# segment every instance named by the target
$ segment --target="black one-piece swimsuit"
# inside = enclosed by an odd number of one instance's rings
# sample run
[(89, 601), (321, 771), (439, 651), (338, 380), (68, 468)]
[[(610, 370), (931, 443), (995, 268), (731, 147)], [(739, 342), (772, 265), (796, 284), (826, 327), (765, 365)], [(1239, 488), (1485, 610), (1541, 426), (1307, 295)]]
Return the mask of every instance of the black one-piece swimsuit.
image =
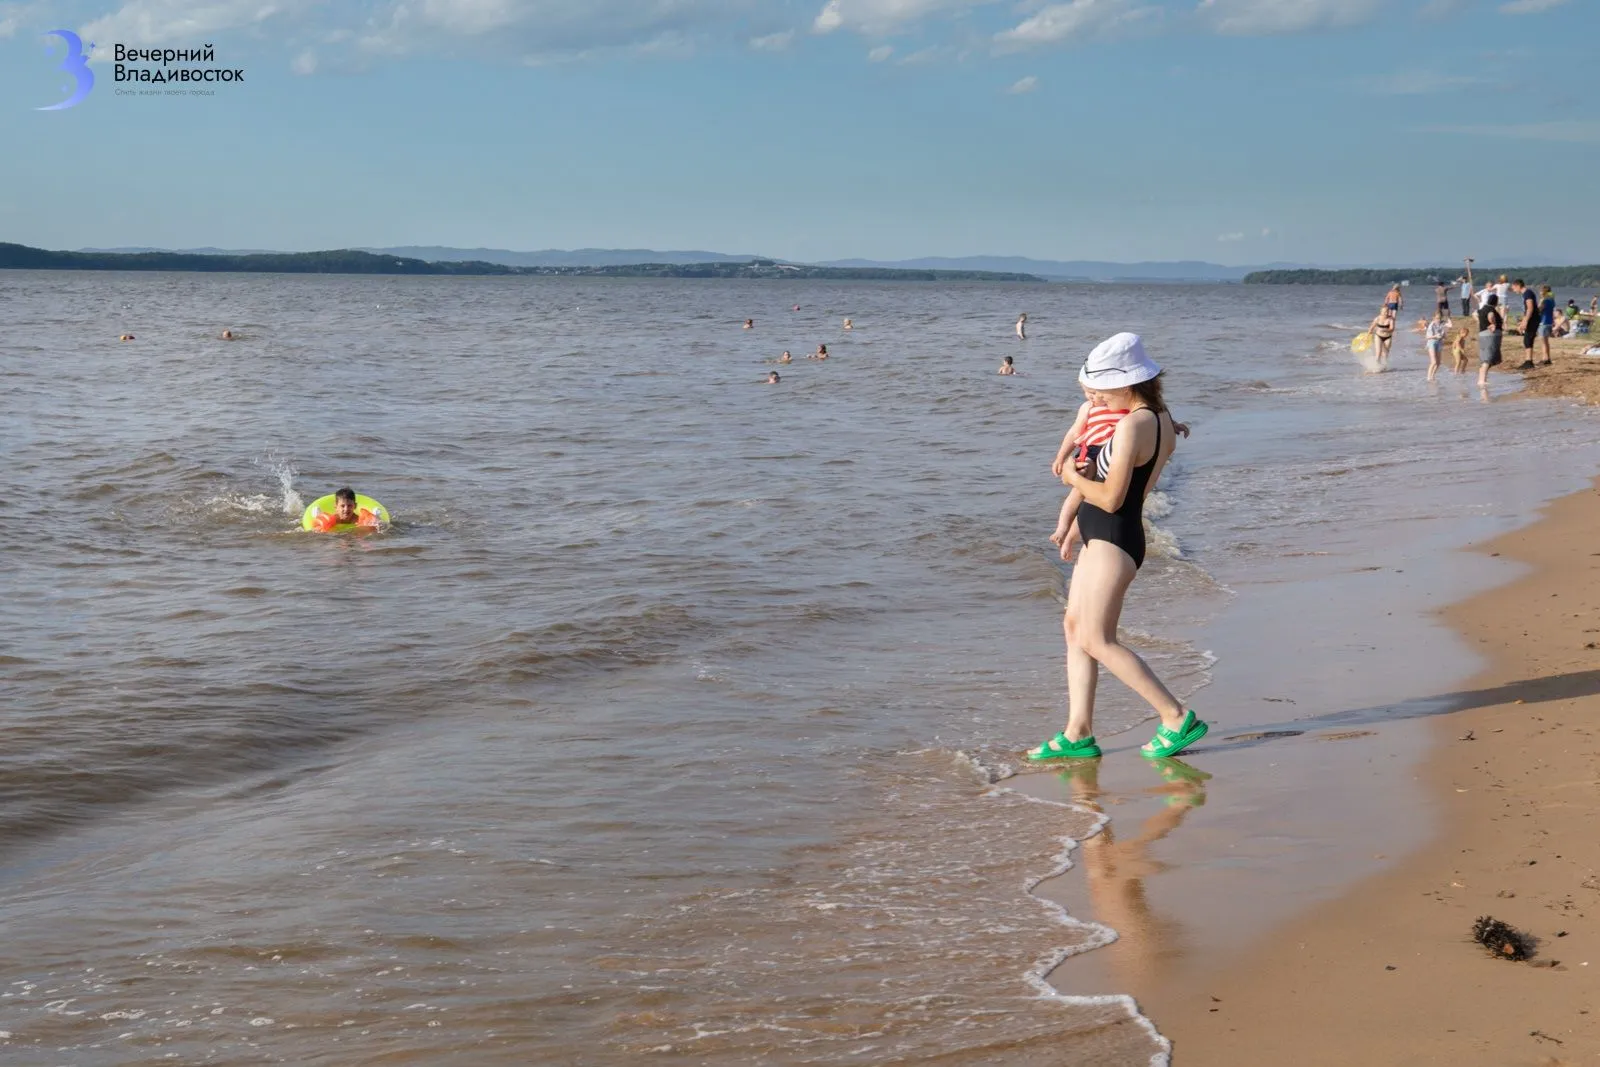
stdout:
[[(1126, 495), (1120, 507), (1113, 512), (1106, 512), (1085, 500), (1081, 505), (1078, 516), (1079, 529), (1085, 544), (1096, 539), (1110, 542), (1129, 554), (1137, 570), (1143, 565), (1146, 549), (1142, 512), (1146, 490), (1157, 461), (1161, 444), (1161, 423), (1157, 414), (1157, 433), (1155, 450), (1150, 460), (1132, 470)], [(1108, 456), (1109, 443), (1101, 456)]]

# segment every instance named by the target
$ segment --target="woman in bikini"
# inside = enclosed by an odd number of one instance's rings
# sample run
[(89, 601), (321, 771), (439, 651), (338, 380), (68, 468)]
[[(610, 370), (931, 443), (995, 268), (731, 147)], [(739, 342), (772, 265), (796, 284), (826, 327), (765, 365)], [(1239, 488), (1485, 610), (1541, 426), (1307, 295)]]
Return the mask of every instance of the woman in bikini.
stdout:
[(1162, 721), (1154, 737), (1141, 751), (1152, 760), (1176, 755), (1203, 737), (1209, 727), (1178, 701), (1137, 654), (1118, 642), (1118, 625), (1126, 593), (1144, 560), (1146, 548), (1142, 516), (1144, 501), (1174, 450), (1176, 436), (1158, 378), (1162, 370), (1146, 355), (1138, 335), (1122, 332), (1094, 348), (1079, 379), (1110, 408), (1129, 410), (1095, 461), (1101, 481), (1067, 467), (1062, 480), (1083, 495), (1077, 519), (1084, 546), (1072, 574), (1064, 620), (1069, 698), (1067, 728), (1026, 754), (1030, 760), (1097, 758), (1102, 753), (1093, 736), (1093, 710), (1100, 665), (1146, 700)]
[(1379, 369), (1386, 369), (1396, 326), (1396, 314), (1392, 304), (1386, 304), (1369, 326), (1368, 331), (1376, 342), (1375, 356)]

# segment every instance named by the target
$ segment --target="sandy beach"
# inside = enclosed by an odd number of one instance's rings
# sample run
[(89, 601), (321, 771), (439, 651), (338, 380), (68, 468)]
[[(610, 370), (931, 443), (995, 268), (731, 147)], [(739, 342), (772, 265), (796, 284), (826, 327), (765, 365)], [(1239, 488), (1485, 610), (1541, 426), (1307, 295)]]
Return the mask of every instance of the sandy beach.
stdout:
[[(1536, 524), (1475, 548), (1484, 555), (1517, 561), (1529, 569), (1515, 581), (1450, 607), (1441, 613), (1491, 664), (1455, 696), (1463, 708), (1428, 721), (1434, 744), (1419, 779), (1439, 820), (1436, 837), (1421, 850), (1286, 926), (1204, 979), (1157, 981), (1139, 994), (1142, 1006), (1174, 1043), (1174, 1063), (1183, 1067), (1248, 1064), (1442, 1064), (1547, 1065), (1589, 1063), (1600, 1059), (1600, 1017), (1589, 967), (1600, 973), (1600, 779), (1595, 763), (1600, 747), (1594, 715), (1600, 708), (1600, 487), (1553, 502)], [(1557, 367), (1528, 375), (1532, 395), (1600, 395), (1600, 366), (1577, 362), (1571, 343), (1557, 352)], [(1530, 962), (1497, 960), (1470, 938), (1474, 920), (1485, 914), (1509, 923), (1536, 939)]]

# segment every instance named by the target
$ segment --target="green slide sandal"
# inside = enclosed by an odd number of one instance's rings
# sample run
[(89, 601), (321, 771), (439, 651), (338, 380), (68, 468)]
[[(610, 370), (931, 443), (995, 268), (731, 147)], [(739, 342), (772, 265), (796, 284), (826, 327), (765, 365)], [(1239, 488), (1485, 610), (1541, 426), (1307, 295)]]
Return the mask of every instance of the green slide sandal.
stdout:
[(1086, 737), (1076, 742), (1068, 740), (1063, 733), (1057, 733), (1052, 739), (1026, 752), (1026, 757), (1031, 761), (1038, 761), (1058, 759), (1078, 759), (1099, 758), (1102, 753), (1093, 736)]
[(1155, 737), (1140, 749), (1142, 754), (1147, 759), (1161, 759), (1176, 756), (1202, 738), (1209, 730), (1208, 724), (1198, 718), (1192, 710), (1188, 710), (1179, 729), (1175, 731), (1163, 726), (1158, 727)]

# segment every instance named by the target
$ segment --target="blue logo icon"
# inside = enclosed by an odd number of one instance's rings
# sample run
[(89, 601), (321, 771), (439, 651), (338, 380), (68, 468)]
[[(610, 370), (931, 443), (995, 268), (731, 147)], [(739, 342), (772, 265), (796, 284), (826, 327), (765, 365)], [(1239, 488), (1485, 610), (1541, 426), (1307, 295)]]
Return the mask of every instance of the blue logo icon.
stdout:
[(75, 90), (67, 99), (52, 105), (36, 108), (34, 110), (61, 110), (75, 106), (87, 96), (94, 84), (94, 76), (88, 65), (88, 61), (79, 35), (67, 30), (53, 30), (44, 35), (60, 37), (67, 47), (67, 55), (58, 69), (72, 74), (75, 81)]

